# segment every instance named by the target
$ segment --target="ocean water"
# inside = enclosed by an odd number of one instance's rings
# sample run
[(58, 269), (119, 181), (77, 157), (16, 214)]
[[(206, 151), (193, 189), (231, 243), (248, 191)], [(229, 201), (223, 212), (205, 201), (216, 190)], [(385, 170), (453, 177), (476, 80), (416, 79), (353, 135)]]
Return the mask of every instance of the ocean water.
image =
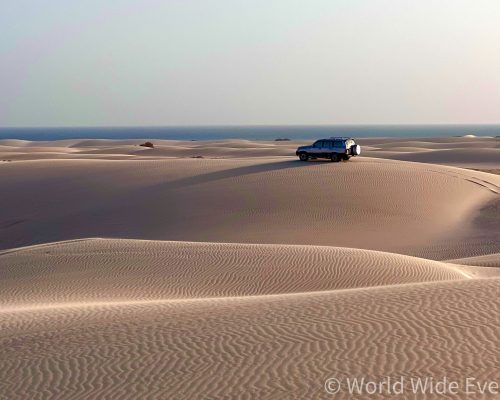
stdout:
[(500, 136), (500, 125), (345, 125), (317, 126), (234, 126), (158, 127), (111, 127), (39, 128), (0, 128), (0, 139), (19, 139), (37, 141), (87, 138), (88, 139), (156, 139), (189, 140), (247, 139), (252, 140), (273, 140), (279, 138), (286, 138), (294, 140), (318, 138), (336, 136), (347, 136), (355, 138), (384, 137), (436, 137), (459, 136), (470, 134), (481, 136)]

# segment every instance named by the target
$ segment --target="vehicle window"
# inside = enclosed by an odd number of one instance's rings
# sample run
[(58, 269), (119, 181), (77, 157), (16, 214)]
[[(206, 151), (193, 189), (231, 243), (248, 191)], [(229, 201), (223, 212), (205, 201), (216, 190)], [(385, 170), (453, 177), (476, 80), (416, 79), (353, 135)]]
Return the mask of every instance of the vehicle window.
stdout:
[(341, 141), (335, 141), (334, 143), (334, 147), (343, 147), (343, 142)]
[(323, 141), (323, 146), (324, 148), (328, 148), (332, 147), (332, 142), (330, 141)]
[(314, 147), (318, 148), (322, 146), (322, 141), (317, 141), (313, 144), (313, 148)]

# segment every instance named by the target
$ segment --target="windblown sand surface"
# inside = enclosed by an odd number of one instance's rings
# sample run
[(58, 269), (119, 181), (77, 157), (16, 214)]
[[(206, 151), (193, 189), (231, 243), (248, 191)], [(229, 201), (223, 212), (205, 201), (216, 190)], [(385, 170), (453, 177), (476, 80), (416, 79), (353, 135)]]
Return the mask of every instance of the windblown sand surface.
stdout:
[(359, 157), (344, 163), (315, 162), (303, 163), (294, 158), (267, 158), (207, 159), (162, 158), (143, 160), (47, 160), (15, 161), (0, 164), (0, 186), (6, 189), (0, 198), (0, 250), (40, 243), (90, 237), (112, 237), (188, 241), (325, 245), (379, 250), (437, 259), (449, 259), (499, 252), (500, 246), (489, 231), (495, 231), (496, 212), (491, 216), (485, 212), (486, 223), (479, 225), (474, 223), (482, 208), (497, 200), (500, 189), (500, 176), (481, 172), (443, 166)]
[(0, 289), (4, 305), (12, 304), (29, 306), (48, 303), (79, 303), (87, 301), (110, 301), (180, 299), (300, 293), (429, 281), (466, 279), (470, 277), (460, 266), (395, 254), (355, 249), (328, 247), (153, 241), (91, 239), (22, 248), (11, 252), (0, 253), (0, 259), (5, 266), (2, 270)]
[[(144, 141), (136, 140), (116, 140), (92, 139), (90, 140), (65, 140), (46, 142), (34, 142), (19, 140), (0, 140), (0, 159), (9, 160), (52, 159), (147, 159), (165, 157), (205, 157), (209, 158), (264, 157), (288, 156), (293, 155), (298, 145), (311, 143), (292, 141), (257, 141), (243, 140), (197, 141), (154, 140), (155, 148), (151, 149), (138, 146)], [(380, 158), (448, 165), (470, 168), (485, 169), (500, 169), (500, 137), (466, 137), (405, 139), (399, 138), (381, 138), (361, 139), (357, 140), (363, 147), (363, 155)]]
[(401, 139), (364, 139), (359, 142), (366, 143), (370, 149), (364, 153), (372, 157), (376, 157), (409, 161), (429, 163), (451, 165), (460, 167), (484, 169), (492, 169), (500, 167), (500, 137), (493, 138), (481, 137), (466, 137), (422, 139), (415, 140)]
[[(137, 146), (141, 141), (70, 140), (53, 142), (0, 141), (0, 161), (0, 179), (0, 399), (277, 398), (351, 398), (345, 388), (333, 397), (323, 390), (326, 378), (364, 377), (377, 380), (390, 376), (492, 380), (500, 382), (500, 176), (490, 172), (500, 169), (499, 138), (444, 138), (440, 139), (364, 139), (362, 156), (343, 163), (299, 162), (293, 157), (297, 142), (254, 142), (250, 141), (192, 142), (156, 141), (154, 150)], [(400, 398), (444, 398), (438, 395), (409, 395)], [(385, 394), (358, 398), (388, 398)], [(469, 398), (495, 398), (481, 394)]]

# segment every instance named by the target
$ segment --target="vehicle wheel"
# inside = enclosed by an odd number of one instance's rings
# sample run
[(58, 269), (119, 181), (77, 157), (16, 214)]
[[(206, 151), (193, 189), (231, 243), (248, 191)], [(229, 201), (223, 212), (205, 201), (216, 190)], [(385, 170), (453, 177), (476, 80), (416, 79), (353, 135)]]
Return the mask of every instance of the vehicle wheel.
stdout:
[(305, 152), (299, 154), (299, 159), (302, 161), (308, 161), (309, 157), (307, 154), (308, 153), (303, 153)]
[(345, 156), (344, 154), (342, 159), (345, 161), (348, 161), (350, 158), (350, 156), (345, 154)]
[(340, 159), (338, 153), (332, 153), (330, 156), (330, 160), (333, 162), (338, 162)]

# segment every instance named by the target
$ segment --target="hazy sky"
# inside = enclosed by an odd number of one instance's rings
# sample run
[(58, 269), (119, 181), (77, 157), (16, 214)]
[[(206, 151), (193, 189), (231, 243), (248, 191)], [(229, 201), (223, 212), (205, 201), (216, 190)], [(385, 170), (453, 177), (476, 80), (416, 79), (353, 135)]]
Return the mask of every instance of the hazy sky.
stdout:
[(500, 123), (500, 0), (251, 0), (208, 0), (202, 1), (180, 0), (1, 0), (0, 5), (0, 126), (35, 126), (287, 124), (452, 123)]

